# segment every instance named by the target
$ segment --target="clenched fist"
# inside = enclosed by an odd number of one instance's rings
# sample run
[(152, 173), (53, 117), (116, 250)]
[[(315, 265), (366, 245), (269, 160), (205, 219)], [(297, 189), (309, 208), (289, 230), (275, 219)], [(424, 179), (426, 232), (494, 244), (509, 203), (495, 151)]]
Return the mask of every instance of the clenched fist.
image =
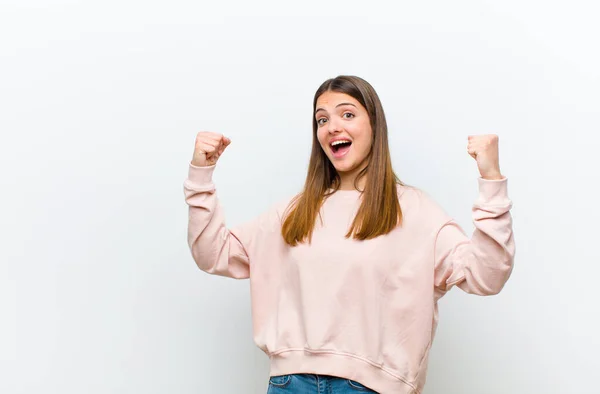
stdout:
[(217, 161), (226, 148), (231, 142), (231, 140), (221, 134), (204, 131), (197, 133), (194, 152), (191, 164), (198, 167), (202, 167), (215, 165)]
[(498, 136), (494, 134), (490, 134), (486, 135), (469, 136), (467, 150), (470, 155), (476, 160), (481, 177), (485, 179), (498, 180), (503, 178), (499, 166), (499, 159)]

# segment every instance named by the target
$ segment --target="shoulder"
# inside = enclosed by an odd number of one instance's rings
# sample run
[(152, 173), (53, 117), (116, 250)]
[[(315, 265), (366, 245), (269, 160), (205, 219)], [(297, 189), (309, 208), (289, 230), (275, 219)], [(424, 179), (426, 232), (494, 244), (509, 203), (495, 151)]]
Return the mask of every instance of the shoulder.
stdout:
[(293, 198), (292, 196), (281, 198), (270, 204), (256, 216), (249, 220), (239, 223), (231, 229), (231, 232), (247, 246), (249, 246), (258, 239), (267, 239), (271, 242), (279, 239), (282, 224), (286, 208)]
[(452, 219), (445, 210), (433, 197), (430, 193), (420, 188), (414, 186), (398, 184), (398, 197), (403, 216), (407, 220), (414, 221), (418, 223), (436, 228)]
[(295, 200), (298, 196), (298, 193), (293, 195), (288, 195), (280, 198), (270, 205), (268, 209), (260, 215), (264, 221), (275, 223), (281, 225), (289, 209), (292, 205)]

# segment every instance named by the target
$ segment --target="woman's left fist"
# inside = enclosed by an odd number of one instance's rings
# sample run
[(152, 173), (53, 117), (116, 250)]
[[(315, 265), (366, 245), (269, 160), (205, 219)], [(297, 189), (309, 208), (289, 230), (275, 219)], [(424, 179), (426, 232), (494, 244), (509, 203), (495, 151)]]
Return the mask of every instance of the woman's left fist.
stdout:
[(498, 136), (494, 134), (489, 134), (487, 135), (483, 135), (469, 136), (467, 149), (469, 154), (476, 160), (481, 177), (485, 179), (497, 180), (504, 178), (500, 171), (499, 164), (499, 159)]

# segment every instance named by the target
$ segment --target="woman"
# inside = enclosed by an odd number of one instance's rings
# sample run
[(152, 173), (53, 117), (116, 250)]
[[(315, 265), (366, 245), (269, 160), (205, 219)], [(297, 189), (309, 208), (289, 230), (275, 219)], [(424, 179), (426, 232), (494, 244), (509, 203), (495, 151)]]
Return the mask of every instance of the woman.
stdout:
[(208, 273), (236, 278), (250, 278), (254, 341), (270, 358), (269, 393), (338, 393), (371, 392), (400, 394), (421, 392), (425, 382), (429, 351), (438, 321), (437, 301), (454, 285), (472, 294), (493, 295), (501, 290), (511, 273), (515, 251), (506, 178), (499, 170), (497, 135), (469, 136), (468, 152), (476, 161), (481, 176), (478, 180), (479, 195), (473, 207), (474, 233), (469, 239), (460, 226), (424, 192), (401, 183), (392, 170), (384, 111), (374, 88), (363, 79), (353, 76), (339, 76), (323, 83), (315, 93), (313, 105), (313, 145), (306, 182), (302, 192), (293, 199), (279, 204), (250, 222), (231, 229), (226, 227), (212, 180), (215, 164), (231, 141), (218, 133), (199, 132), (184, 189), (189, 211), (188, 239), (192, 255), (200, 268)]

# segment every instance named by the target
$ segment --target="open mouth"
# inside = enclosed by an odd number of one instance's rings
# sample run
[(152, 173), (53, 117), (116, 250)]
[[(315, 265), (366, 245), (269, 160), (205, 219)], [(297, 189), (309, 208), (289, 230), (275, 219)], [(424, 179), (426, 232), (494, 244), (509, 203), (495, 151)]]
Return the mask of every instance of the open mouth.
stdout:
[(331, 143), (330, 146), (334, 157), (338, 158), (344, 156), (350, 149), (350, 147), (352, 143), (350, 140), (338, 140)]

